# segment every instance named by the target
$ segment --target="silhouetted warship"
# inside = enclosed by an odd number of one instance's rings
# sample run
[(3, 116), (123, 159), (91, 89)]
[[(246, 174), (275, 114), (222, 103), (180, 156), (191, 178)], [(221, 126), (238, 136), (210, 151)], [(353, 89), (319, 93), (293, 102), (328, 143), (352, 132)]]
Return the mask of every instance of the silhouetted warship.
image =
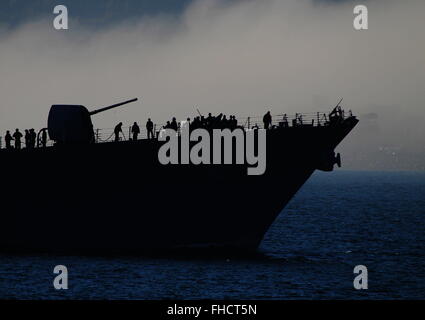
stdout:
[[(2, 215), (0, 229), (0, 251), (99, 253), (132, 253), (189, 248), (232, 250), (256, 250), (270, 226), (289, 201), (316, 169), (330, 171), (340, 161), (339, 154), (335, 156), (334, 149), (359, 121), (351, 114), (346, 116), (339, 105), (329, 114), (297, 115), (288, 121), (282, 117), (267, 132), (267, 168), (265, 174), (256, 176), (247, 175), (247, 165), (161, 165), (158, 160), (158, 149), (164, 143), (156, 139), (95, 143), (97, 133), (93, 131), (91, 115), (134, 101), (133, 100), (90, 112), (84, 106), (55, 105), (51, 108), (48, 121), (49, 138), (57, 143), (51, 146), (29, 149), (0, 151), (0, 162), (3, 173), (1, 181)], [(252, 127), (249, 122), (244, 128)]]

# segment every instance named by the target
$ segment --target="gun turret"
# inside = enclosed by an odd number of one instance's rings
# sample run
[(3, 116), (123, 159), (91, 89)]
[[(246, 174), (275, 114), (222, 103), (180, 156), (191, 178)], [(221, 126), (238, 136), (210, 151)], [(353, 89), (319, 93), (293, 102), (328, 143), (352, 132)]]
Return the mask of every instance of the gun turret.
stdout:
[(93, 125), (91, 120), (91, 116), (114, 108), (137, 101), (139, 99), (135, 98), (135, 99), (130, 100), (105, 107), (89, 112), (87, 108), (81, 105), (52, 105), (48, 118), (48, 131), (50, 139), (61, 144), (86, 144), (94, 141)]
[(138, 98), (136, 98), (123, 102), (119, 103), (109, 106), (105, 107), (89, 112), (90, 117), (91, 116), (114, 108), (127, 104), (137, 101), (138, 101)]

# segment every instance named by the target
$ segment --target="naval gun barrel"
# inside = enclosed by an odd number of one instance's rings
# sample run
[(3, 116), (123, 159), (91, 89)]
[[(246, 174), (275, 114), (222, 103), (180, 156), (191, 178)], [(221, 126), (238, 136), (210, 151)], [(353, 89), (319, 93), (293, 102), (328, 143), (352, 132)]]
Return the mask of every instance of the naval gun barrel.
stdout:
[(91, 116), (101, 112), (102, 112), (118, 107), (127, 104), (137, 101), (138, 101), (138, 98), (136, 98), (123, 102), (119, 103), (109, 106), (105, 107), (89, 112), (90, 117)]

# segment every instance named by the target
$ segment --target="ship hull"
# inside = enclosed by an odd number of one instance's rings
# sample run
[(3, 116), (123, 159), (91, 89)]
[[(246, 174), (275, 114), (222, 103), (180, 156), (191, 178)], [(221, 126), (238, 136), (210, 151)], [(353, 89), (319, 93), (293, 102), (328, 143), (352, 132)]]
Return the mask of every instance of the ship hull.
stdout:
[(256, 250), (270, 226), (294, 195), (321, 164), (321, 159), (335, 148), (357, 123), (356, 118), (349, 118), (339, 125), (332, 127), (288, 128), (267, 133), (267, 167), (265, 175), (249, 176), (245, 165), (159, 165), (157, 154), (160, 142), (152, 140), (79, 146), (54, 147), (45, 149), (2, 152), (0, 160), (3, 168), (9, 168), (4, 176), (2, 187), (3, 207), (0, 240), (0, 251), (94, 254), (105, 253), (118, 254), (169, 251), (185, 249), (207, 249), (239, 252)]

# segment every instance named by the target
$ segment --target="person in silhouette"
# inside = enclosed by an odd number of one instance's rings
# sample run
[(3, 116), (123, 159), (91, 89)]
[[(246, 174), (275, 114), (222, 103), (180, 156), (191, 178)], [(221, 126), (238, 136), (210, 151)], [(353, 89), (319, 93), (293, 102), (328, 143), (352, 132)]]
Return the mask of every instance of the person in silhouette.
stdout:
[(229, 116), (228, 125), (229, 129), (233, 130), (234, 128), (235, 130), (234, 124), (233, 115), (231, 115)]
[(175, 117), (174, 116), (170, 125), (170, 128), (177, 132), (178, 130), (178, 125)]
[(147, 137), (148, 139), (152, 139), (154, 138), (154, 134), (153, 131), (154, 125), (150, 118), (148, 118), (148, 120), (146, 124), (147, 133)]
[(190, 133), (191, 129), (191, 119), (189, 118), (187, 118), (186, 122), (185, 126), (186, 124), (186, 126), (189, 130)]
[(200, 127), (203, 128), (207, 128), (207, 122), (204, 116), (201, 116), (200, 121)]
[(133, 135), (133, 141), (137, 141), (138, 140), (138, 136), (140, 133), (140, 129), (137, 123), (138, 122), (134, 122), (133, 127), (132, 125), (131, 131)]
[(223, 121), (222, 123), (223, 115), (221, 112), (219, 115), (215, 117), (213, 124), (212, 129), (221, 129), (222, 127)]
[(36, 140), (37, 135), (36, 134), (34, 129), (33, 128), (29, 130), (29, 138), (30, 148), (33, 149), (35, 148)]
[(231, 116), (231, 125), (232, 129), (236, 129), (238, 126), (238, 122), (235, 115)]
[(264, 115), (263, 119), (264, 127), (264, 129), (269, 129), (270, 125), (271, 127), (272, 121), (272, 117), (270, 113), (270, 111), (269, 111)]
[(47, 130), (45, 129), (42, 130), (41, 143), (43, 148), (45, 148), (47, 145)]
[(119, 142), (119, 136), (121, 132), (122, 134), (122, 122), (121, 122), (115, 126), (114, 131), (115, 138), (115, 142)]
[(6, 149), (12, 149), (11, 140), (12, 142), (13, 138), (11, 134), (10, 135), (10, 131), (7, 131), (5, 137)]
[(206, 120), (206, 124), (207, 128), (212, 128), (214, 121), (215, 120), (211, 113), (208, 113), (208, 117), (204, 120)]
[(21, 139), (23, 136), (21, 132), (18, 130), (20, 129), (16, 129), (15, 134), (14, 132), (13, 137), (15, 141), (15, 149), (21, 149)]
[(198, 115), (197, 118), (196, 116), (190, 126), (190, 129), (193, 130), (198, 129), (200, 126), (200, 118)]
[(288, 127), (289, 125), (288, 126), (288, 121), (287, 114), (284, 114), (282, 120), (282, 126), (284, 127)]
[(230, 127), (229, 122), (229, 121), (226, 116), (227, 115), (223, 115), (222, 119), (221, 120), (221, 125), (218, 127), (222, 129), (228, 128)]
[(26, 129), (24, 132), (25, 132), (24, 138), (25, 140), (25, 147), (29, 149), (30, 147), (30, 135), (29, 130)]

